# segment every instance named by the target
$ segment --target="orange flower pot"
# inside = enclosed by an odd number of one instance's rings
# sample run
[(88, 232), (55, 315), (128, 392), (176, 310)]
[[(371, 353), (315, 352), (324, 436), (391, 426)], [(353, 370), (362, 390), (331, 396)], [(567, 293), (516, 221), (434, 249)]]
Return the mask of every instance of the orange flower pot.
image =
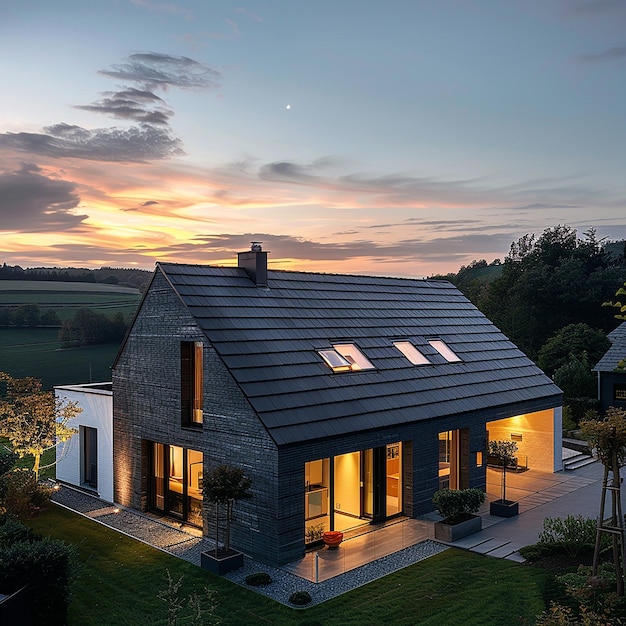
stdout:
[(343, 539), (343, 533), (339, 531), (326, 531), (323, 535), (323, 540), (326, 545), (330, 548), (337, 548), (341, 543)]

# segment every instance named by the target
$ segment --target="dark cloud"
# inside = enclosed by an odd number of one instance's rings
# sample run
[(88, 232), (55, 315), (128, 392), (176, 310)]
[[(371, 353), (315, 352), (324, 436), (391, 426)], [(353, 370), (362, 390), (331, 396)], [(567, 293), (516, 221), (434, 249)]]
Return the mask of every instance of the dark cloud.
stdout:
[(0, 173), (0, 231), (43, 232), (58, 230), (69, 230), (79, 225), (88, 216), (74, 214), (70, 212), (79, 205), (80, 198), (73, 183), (63, 180), (52, 179), (44, 175), (39, 167), (33, 164), (23, 164), (18, 171)]
[(167, 125), (174, 113), (166, 104), (164, 100), (150, 91), (131, 88), (116, 92), (104, 92), (102, 99), (90, 105), (78, 105), (74, 108), (109, 115), (116, 118), (134, 121), (141, 124), (160, 125)]
[(174, 137), (166, 130), (147, 125), (142, 127), (118, 128), (107, 128), (88, 130), (81, 127), (62, 123), (44, 128), (44, 133), (8, 133), (0, 134), (0, 146), (24, 152), (57, 158), (67, 157), (112, 162), (146, 162), (184, 154), (179, 139)]
[(152, 52), (138, 53), (130, 55), (125, 63), (113, 65), (110, 70), (101, 70), (99, 74), (126, 81), (136, 82), (148, 87), (166, 89), (173, 86), (185, 89), (201, 89), (216, 88), (220, 86), (221, 74), (215, 69), (187, 57), (178, 57)]
[(341, 272), (341, 261), (364, 259), (364, 266), (371, 266), (371, 262), (415, 264), (414, 274), (418, 274), (420, 264), (426, 262), (446, 262), (455, 261), (460, 265), (473, 259), (495, 254), (508, 249), (514, 237), (509, 233), (488, 235), (474, 234), (428, 240), (421, 238), (406, 239), (387, 244), (365, 239), (343, 242), (325, 243), (287, 235), (278, 235), (258, 232), (241, 234), (209, 234), (197, 235), (192, 241), (163, 247), (155, 251), (169, 259), (187, 263), (190, 257), (208, 263), (223, 259), (229, 252), (235, 260), (237, 251), (249, 250), (251, 241), (263, 241), (263, 249), (271, 253), (270, 259), (297, 259), (301, 261), (337, 262), (337, 271)]
[(589, 63), (608, 62), (618, 60), (626, 59), (626, 45), (621, 45), (606, 49), (606, 50), (596, 53), (582, 54), (577, 57), (579, 61)]

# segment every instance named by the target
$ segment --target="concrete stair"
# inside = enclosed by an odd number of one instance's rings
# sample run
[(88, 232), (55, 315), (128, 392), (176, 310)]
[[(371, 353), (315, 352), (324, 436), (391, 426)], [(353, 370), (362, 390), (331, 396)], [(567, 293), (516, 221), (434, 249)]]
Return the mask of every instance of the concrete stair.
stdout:
[(580, 453), (563, 460), (563, 466), (564, 470), (573, 470), (590, 464), (595, 462), (596, 460), (592, 455), (584, 453)]

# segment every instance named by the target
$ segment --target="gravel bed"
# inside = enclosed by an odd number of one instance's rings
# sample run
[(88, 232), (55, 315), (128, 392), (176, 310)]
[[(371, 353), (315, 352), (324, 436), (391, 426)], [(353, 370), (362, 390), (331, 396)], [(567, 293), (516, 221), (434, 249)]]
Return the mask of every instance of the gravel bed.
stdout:
[[(289, 601), (289, 596), (296, 591), (307, 591), (312, 599), (311, 603), (302, 608), (310, 607), (345, 593), (445, 550), (449, 547), (433, 540), (427, 540), (366, 564), (319, 583), (315, 583), (280, 569), (271, 567), (248, 558), (244, 558), (244, 567), (223, 576), (234, 582), (291, 607), (295, 608)], [(266, 586), (252, 587), (245, 584), (246, 575), (266, 571), (272, 578), (272, 583)]]
[[(448, 546), (431, 540), (427, 540), (318, 583), (313, 582), (281, 569), (269, 566), (246, 556), (244, 560), (244, 567), (223, 576), (233, 582), (296, 609), (289, 601), (289, 596), (296, 591), (308, 591), (313, 601), (303, 608), (313, 606), (337, 596), (445, 550)], [(53, 494), (54, 502), (134, 538), (199, 566), (201, 552), (214, 549), (214, 542), (206, 538), (193, 535), (172, 525), (127, 508), (118, 508), (113, 504), (105, 502), (92, 495), (70, 487), (66, 486)], [(272, 584), (256, 587), (246, 585), (245, 577), (256, 572), (266, 572), (272, 577)]]

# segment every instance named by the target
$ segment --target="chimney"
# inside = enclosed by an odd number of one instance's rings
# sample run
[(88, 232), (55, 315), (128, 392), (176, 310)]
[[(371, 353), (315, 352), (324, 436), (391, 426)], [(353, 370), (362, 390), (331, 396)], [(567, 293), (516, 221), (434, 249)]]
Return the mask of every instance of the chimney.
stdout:
[(244, 269), (251, 280), (253, 280), (257, 286), (267, 286), (267, 252), (262, 251), (262, 242), (251, 242), (251, 250), (238, 253), (238, 267)]

